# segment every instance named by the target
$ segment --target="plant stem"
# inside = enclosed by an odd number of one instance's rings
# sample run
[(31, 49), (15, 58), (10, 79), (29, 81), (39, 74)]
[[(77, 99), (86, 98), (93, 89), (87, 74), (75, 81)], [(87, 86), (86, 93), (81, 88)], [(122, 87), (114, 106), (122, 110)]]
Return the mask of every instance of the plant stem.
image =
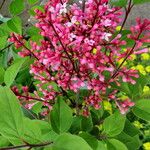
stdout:
[(64, 45), (62, 41), (61, 40), (61, 39), (56, 30), (54, 26), (50, 21), (49, 23), (57, 37), (61, 45), (64, 50), (64, 51), (69, 59), (72, 65), (74, 70), (77, 74), (79, 76), (80, 76), (79, 73), (79, 71), (78, 73), (74, 64), (74, 62), (67, 51), (67, 50)]
[(0, 150), (14, 150), (22, 148), (30, 148), (28, 149), (42, 147), (47, 146), (53, 143), (54, 142), (48, 142), (46, 143), (34, 144), (30, 144), (28, 143), (24, 145), (14, 146), (8, 147), (0, 148)]
[[(35, 59), (39, 61), (39, 58), (28, 48), (21, 42), (17, 39), (17, 38), (16, 36), (17, 41), (26, 49), (28, 50)], [(70, 98), (65, 90), (61, 87), (60, 87), (62, 94), (68, 98), (74, 107), (75, 104), (74, 101)], [(51, 76), (52, 76), (50, 72), (47, 68), (43, 63), (40, 63), (46, 70), (49, 74)], [(57, 84), (58, 84), (56, 80), (53, 81)], [(56, 33), (57, 33), (57, 32), (56, 31)], [(69, 55), (69, 54), (68, 53), (68, 55)], [(42, 101), (42, 100), (41, 99), (41, 101)]]
[(12, 43), (8, 45), (2, 49), (0, 51), (1, 52), (6, 49), (13, 45), (13, 43)]
[[(119, 73), (118, 72), (124, 63), (133, 52), (135, 47), (136, 47), (136, 40), (133, 46), (129, 52), (127, 54), (122, 62), (114, 72), (112, 76), (111, 75), (111, 79), (117, 77), (115, 76)], [(137, 39), (138, 40), (142, 32), (143, 31), (141, 31), (138, 36)]]
[(127, 8), (125, 8), (126, 13), (125, 11), (125, 17), (120, 30), (119, 33), (121, 33), (126, 22), (128, 17), (131, 10), (134, 5), (132, 5), (132, 0), (130, 0)]
[(6, 0), (3, 0), (3, 1), (0, 6), (0, 10), (1, 10)]

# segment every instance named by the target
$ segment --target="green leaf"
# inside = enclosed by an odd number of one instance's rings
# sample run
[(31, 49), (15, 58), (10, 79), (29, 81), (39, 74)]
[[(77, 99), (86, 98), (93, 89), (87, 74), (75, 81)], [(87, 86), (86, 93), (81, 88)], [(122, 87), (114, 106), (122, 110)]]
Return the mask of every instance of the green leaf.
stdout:
[(31, 36), (35, 35), (36, 37), (37, 33), (38, 35), (40, 30), (37, 28), (33, 26), (31, 27), (27, 30), (27, 34)]
[(135, 115), (140, 118), (146, 121), (150, 121), (150, 99), (144, 99), (142, 100), (138, 100), (132, 110)]
[(8, 36), (0, 36), (1, 41), (0, 44), (0, 49), (3, 49), (6, 45)]
[(88, 133), (84, 132), (80, 133), (79, 136), (83, 138), (90, 146), (93, 150), (97, 150), (98, 144), (98, 140), (94, 137)]
[(32, 5), (38, 2), (40, 0), (28, 0), (28, 2), (31, 6)]
[(104, 113), (104, 110), (102, 105), (102, 108), (98, 110), (93, 109), (90, 111), (93, 123), (94, 124), (98, 124), (100, 119), (101, 119)]
[(125, 145), (121, 142), (119, 140), (113, 139), (111, 139), (107, 141), (107, 149), (110, 150), (128, 150), (126, 146), (127, 145)]
[(124, 128), (125, 122), (126, 117), (123, 115), (122, 115), (118, 112), (115, 113), (106, 118), (104, 121), (103, 128), (104, 126), (104, 133), (105, 133), (110, 137), (116, 136), (117, 135), (121, 133)]
[(42, 103), (41, 102), (38, 102), (32, 107), (32, 111), (38, 115), (42, 110)]
[(25, 60), (26, 59), (21, 58), (17, 60), (17, 62), (16, 60), (14, 64), (9, 67), (8, 68), (5, 72), (4, 79), (5, 82), (8, 87), (11, 86), (11, 85), (15, 79), (21, 67)]
[(13, 18), (7, 22), (7, 26), (14, 32), (17, 33), (22, 34), (22, 23), (20, 18), (19, 17), (15, 17)]
[(123, 7), (126, 6), (127, 2), (127, 0), (110, 0), (110, 2), (112, 5), (119, 6)]
[(127, 146), (128, 150), (135, 150), (139, 149), (140, 145), (139, 140), (138, 141), (137, 137), (132, 137), (124, 132), (120, 133), (122, 134), (117, 135), (117, 137), (116, 138), (120, 141), (122, 142)]
[(140, 133), (138, 129), (127, 119), (126, 120), (124, 130), (124, 132), (132, 137)]
[(36, 117), (36, 114), (35, 114), (30, 110), (22, 106), (22, 111), (25, 117), (32, 119), (36, 119), (37, 115)]
[(74, 115), (73, 120), (71, 127), (70, 126), (69, 132), (73, 134), (78, 133), (80, 130), (81, 132), (81, 126), (82, 116), (75, 116)]
[(23, 137), (24, 141), (25, 141), (31, 144), (41, 143), (42, 142), (41, 139), (41, 135), (42, 137), (41, 131), (36, 121), (35, 123), (34, 120), (31, 120), (27, 118), (24, 118), (25, 133)]
[(35, 10), (37, 9), (44, 12), (43, 6), (41, 6), (35, 5), (37, 6), (33, 6), (30, 10), (30, 12), (29, 10), (30, 15), (35, 16), (36, 15)]
[(23, 115), (21, 109), (19, 102), (16, 97), (11, 90), (7, 87), (0, 87), (0, 133), (5, 137), (9, 139), (21, 139), (24, 133)]
[(53, 150), (92, 150), (92, 149), (85, 140), (78, 136), (65, 133), (61, 135), (57, 138), (56, 142), (54, 142)]
[(107, 146), (106, 143), (105, 143), (102, 141), (98, 141), (98, 146), (96, 150), (107, 150)]
[(3, 67), (0, 67), (0, 83), (1, 85), (4, 81), (4, 77), (5, 71)]
[(59, 97), (56, 104), (54, 105), (53, 109), (50, 114), (51, 125), (53, 130), (57, 133), (59, 134), (64, 132), (68, 131), (71, 126), (73, 118), (72, 114), (72, 110), (71, 109), (64, 101), (62, 97)]
[(9, 8), (11, 14), (13, 15), (17, 15), (21, 13), (25, 8), (24, 0), (13, 0), (10, 5)]
[(92, 130), (93, 126), (92, 117), (91, 116), (87, 117), (84, 117), (83, 115), (81, 123), (81, 127), (82, 131), (87, 131), (88, 132)]
[(149, 80), (149, 76), (140, 75), (140, 77), (136, 79), (135, 78), (136, 83), (135, 85), (128, 83), (122, 82), (120, 86), (118, 86), (114, 84), (112, 85), (113, 87), (118, 89), (118, 90), (123, 92), (127, 94), (126, 95), (132, 99), (133, 100), (137, 100), (137, 98), (139, 98), (143, 93), (143, 87), (147, 84)]
[(150, 2), (150, 0), (133, 0), (133, 3), (136, 4), (141, 4), (145, 3)]
[(2, 136), (0, 136), (0, 148), (5, 147), (3, 146), (8, 146), (10, 143), (7, 139)]

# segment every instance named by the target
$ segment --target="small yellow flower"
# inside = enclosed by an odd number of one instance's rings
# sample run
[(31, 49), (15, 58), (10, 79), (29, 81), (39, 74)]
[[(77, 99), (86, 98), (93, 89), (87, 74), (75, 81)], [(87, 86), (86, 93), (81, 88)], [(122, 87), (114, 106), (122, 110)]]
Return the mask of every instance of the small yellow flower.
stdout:
[(78, 25), (81, 23), (78, 21), (76, 21), (75, 24)]
[(150, 90), (149, 86), (144, 86), (143, 91), (145, 93), (150, 91)]
[(144, 69), (149, 73), (150, 73), (150, 66), (148, 66)]
[(136, 67), (134, 66), (132, 67), (131, 68), (131, 69), (136, 70)]
[(140, 70), (143, 71), (144, 69), (145, 68), (141, 65), (138, 65), (137, 64), (136, 69), (140, 71)]
[(143, 144), (143, 146), (144, 150), (150, 150), (150, 142), (147, 142)]
[(112, 107), (111, 103), (107, 101), (103, 101), (104, 107), (105, 111), (106, 109), (111, 115), (112, 113)]
[(116, 31), (120, 31), (121, 30), (121, 26), (117, 26), (116, 29)]
[(141, 74), (146, 75), (146, 70), (145, 72), (144, 66), (140, 65), (137, 65), (136, 68)]
[[(123, 62), (124, 58), (122, 58), (118, 61), (119, 65)], [(127, 65), (127, 64), (126, 60), (123, 64), (123, 66)]]
[(93, 48), (92, 53), (95, 54), (97, 53), (97, 49), (95, 48)]
[(146, 71), (142, 70), (139, 70), (139, 71), (142, 75), (146, 75)]
[(150, 58), (149, 54), (148, 53), (145, 53), (141, 54), (141, 59), (144, 60), (149, 60)]
[(135, 60), (136, 59), (136, 55), (134, 54), (132, 54), (131, 57), (132, 60)]
[(122, 49), (124, 53), (125, 52), (128, 50), (125, 48)]
[(139, 129), (143, 128), (143, 126), (139, 121), (135, 121), (134, 120), (133, 125)]
[(125, 100), (128, 99), (128, 96), (123, 95), (119, 98), (121, 98), (121, 100)]

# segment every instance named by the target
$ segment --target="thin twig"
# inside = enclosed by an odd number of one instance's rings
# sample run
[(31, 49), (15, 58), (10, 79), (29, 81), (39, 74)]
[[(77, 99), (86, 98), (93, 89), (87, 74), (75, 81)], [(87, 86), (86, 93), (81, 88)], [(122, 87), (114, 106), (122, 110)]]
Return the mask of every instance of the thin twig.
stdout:
[(83, 14), (85, 10), (85, 6), (86, 0), (82, 0), (82, 10)]
[(49, 23), (57, 37), (61, 45), (64, 50), (64, 51), (69, 59), (72, 65), (74, 70), (77, 74), (79, 76), (80, 76), (79, 73), (80, 72), (77, 72), (76, 68), (72, 59), (67, 51), (67, 50), (62, 41), (61, 40), (61, 39), (56, 30), (54, 26), (50, 21)]
[[(112, 76), (111, 75), (111, 79), (117, 77), (115, 76), (119, 73), (118, 72), (124, 63), (133, 52), (135, 47), (136, 47), (136, 41), (131, 49), (125, 57), (123, 61), (122, 62), (114, 72)], [(137, 40), (138, 40), (141, 34), (141, 32), (140, 32), (137, 38)]]
[(0, 10), (1, 10), (6, 0), (3, 0), (2, 4), (0, 6)]
[(0, 51), (1, 52), (6, 49), (13, 45), (13, 43), (12, 43), (8, 45), (2, 49)]
[(14, 150), (22, 148), (30, 148), (28, 149), (42, 147), (47, 146), (53, 143), (54, 142), (49, 142), (47, 143), (33, 144), (28, 144), (28, 143), (24, 145), (14, 146), (7, 147), (1, 148), (0, 149), (1, 150)]
[(125, 8), (126, 13), (125, 11), (125, 17), (123, 22), (121, 26), (121, 28), (119, 32), (120, 34), (122, 32), (123, 28), (124, 27), (127, 20), (130, 12), (132, 8), (134, 5), (132, 4), (132, 0), (130, 0), (127, 8)]
[[(28, 48), (21, 42), (17, 39), (17, 38), (16, 36), (17, 41), (26, 49), (30, 52), (35, 59), (39, 61), (39, 58)], [(67, 97), (69, 99), (73, 106), (75, 105), (74, 101), (70, 98), (65, 90), (61, 87), (60, 88), (61, 90), (63, 95)], [(50, 75), (52, 74), (50, 72), (43, 63), (40, 64), (46, 69), (46, 70), (49, 74)], [(53, 81), (57, 84), (58, 84), (56, 80)]]

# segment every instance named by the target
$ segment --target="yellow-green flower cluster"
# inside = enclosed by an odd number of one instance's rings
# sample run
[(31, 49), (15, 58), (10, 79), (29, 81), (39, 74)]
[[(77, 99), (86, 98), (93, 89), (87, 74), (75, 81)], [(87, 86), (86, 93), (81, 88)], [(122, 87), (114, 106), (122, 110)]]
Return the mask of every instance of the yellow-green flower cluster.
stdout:
[(135, 121), (134, 120), (133, 125), (139, 129), (142, 129), (143, 127), (143, 126), (139, 121)]
[(143, 91), (145, 93), (150, 92), (150, 90), (149, 86), (144, 86)]
[(142, 54), (141, 55), (141, 60), (149, 60), (150, 59), (150, 55), (148, 53), (144, 53)]
[[(150, 65), (148, 64), (149, 62), (147, 61), (150, 61), (150, 53), (148, 52), (149, 53), (144, 53), (140, 55), (140, 59), (144, 62), (144, 65), (140, 64), (137, 65), (132, 67), (132, 69), (138, 70), (141, 74), (145, 75), (150, 73)], [(136, 59), (136, 56), (133, 56), (133, 60)]]
[(131, 67), (133, 69), (138, 70), (141, 74), (146, 75), (148, 73), (150, 73), (150, 66), (148, 66), (144, 67), (144, 66), (139, 64), (139, 65)]
[(107, 110), (111, 115), (112, 113), (112, 104), (110, 102), (105, 100), (106, 101), (103, 101), (104, 110)]
[(150, 142), (147, 142), (143, 144), (143, 149), (146, 150), (150, 150)]

